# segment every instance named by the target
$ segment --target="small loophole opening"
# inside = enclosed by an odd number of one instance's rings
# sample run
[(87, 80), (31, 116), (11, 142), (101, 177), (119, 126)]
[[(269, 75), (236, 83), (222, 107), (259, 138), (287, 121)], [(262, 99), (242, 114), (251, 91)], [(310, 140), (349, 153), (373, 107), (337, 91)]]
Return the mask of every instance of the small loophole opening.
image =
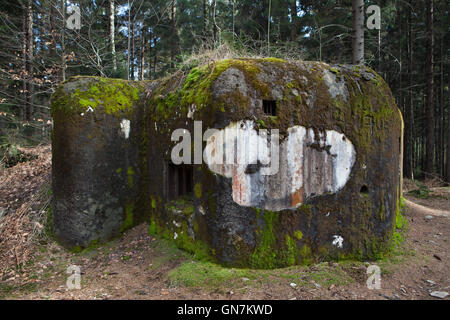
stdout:
[(360, 190), (360, 193), (364, 195), (368, 195), (369, 191), (367, 186), (365, 185), (363, 185)]

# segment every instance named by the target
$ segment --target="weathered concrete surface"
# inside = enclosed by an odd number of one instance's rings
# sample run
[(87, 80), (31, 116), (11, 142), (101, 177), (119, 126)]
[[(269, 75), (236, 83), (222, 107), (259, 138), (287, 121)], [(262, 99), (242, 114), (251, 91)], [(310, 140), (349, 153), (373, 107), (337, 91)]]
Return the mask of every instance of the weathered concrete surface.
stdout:
[[(55, 128), (53, 135), (53, 186), (55, 197), (53, 211), (57, 236), (68, 246), (87, 246), (94, 240), (104, 241), (130, 226), (144, 220), (150, 223), (150, 232), (171, 239), (179, 246), (194, 253), (199, 258), (211, 259), (227, 265), (270, 268), (310, 262), (316, 259), (375, 258), (389, 248), (399, 204), (399, 172), (402, 119), (387, 84), (369, 68), (350, 66), (335, 66), (314, 62), (290, 62), (269, 58), (225, 60), (194, 69), (187, 75), (178, 75), (157, 81), (135, 83), (116, 80), (84, 77), (69, 80), (59, 88), (53, 99), (52, 106)], [(233, 161), (222, 163), (215, 158), (220, 150), (219, 139), (205, 142), (205, 163), (193, 165), (192, 194), (170, 201), (169, 163), (172, 147), (171, 134), (175, 129), (184, 128), (193, 133), (194, 121), (202, 121), (204, 131), (209, 128), (218, 129), (225, 143), (223, 147), (236, 151), (227, 153)], [(265, 174), (271, 167), (267, 162), (271, 149), (271, 129), (278, 129), (280, 138), (279, 167), (273, 176)], [(276, 100), (276, 116), (265, 114), (262, 107), (263, 100)], [(235, 162), (246, 145), (247, 162)], [(239, 137), (230, 130), (238, 127), (242, 129)]]
[[(104, 241), (110, 239), (112, 235), (117, 234), (126, 221), (127, 209), (129, 216), (137, 193), (134, 176), (139, 177), (139, 153), (137, 152), (142, 124), (139, 122), (140, 112), (133, 107), (133, 100), (137, 100), (137, 96), (133, 97), (126, 82), (108, 83), (113, 89), (108, 92), (109, 98), (115, 95), (115, 100), (109, 100), (100, 93), (104, 85), (98, 78), (84, 78), (72, 78), (59, 87), (53, 98), (52, 112), (55, 121), (52, 136), (53, 217), (56, 235), (64, 244), (73, 247), (90, 245), (94, 241)], [(90, 96), (98, 96), (107, 105), (97, 104)], [(73, 111), (69, 107), (76, 107)]]

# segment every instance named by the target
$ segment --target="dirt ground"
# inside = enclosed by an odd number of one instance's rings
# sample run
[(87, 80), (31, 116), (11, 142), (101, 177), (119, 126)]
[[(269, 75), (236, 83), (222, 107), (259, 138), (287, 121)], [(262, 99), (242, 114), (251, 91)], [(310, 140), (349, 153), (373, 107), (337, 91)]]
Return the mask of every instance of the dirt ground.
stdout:
[[(208, 262), (193, 261), (190, 255), (177, 249), (164, 240), (151, 237), (148, 233), (148, 225), (142, 224), (124, 233), (122, 237), (101, 246), (77, 253), (69, 252), (48, 237), (48, 229), (45, 225), (49, 197), (50, 147), (43, 146), (26, 150), (39, 158), (0, 171), (0, 212), (3, 216), (0, 220), (0, 299), (212, 299), (403, 299), (438, 299), (429, 294), (434, 291), (450, 291), (450, 187), (431, 187), (425, 195), (415, 196), (413, 182), (407, 181), (405, 191), (406, 205), (404, 215), (408, 221), (408, 226), (404, 232), (404, 241), (382, 260), (370, 262), (345, 261), (339, 262), (324, 262), (308, 266), (298, 266), (273, 270), (228, 269)], [(367, 289), (368, 265), (378, 265), (381, 270), (381, 289)], [(66, 284), (68, 278), (67, 267), (77, 265), (81, 271), (81, 289), (69, 290)]]

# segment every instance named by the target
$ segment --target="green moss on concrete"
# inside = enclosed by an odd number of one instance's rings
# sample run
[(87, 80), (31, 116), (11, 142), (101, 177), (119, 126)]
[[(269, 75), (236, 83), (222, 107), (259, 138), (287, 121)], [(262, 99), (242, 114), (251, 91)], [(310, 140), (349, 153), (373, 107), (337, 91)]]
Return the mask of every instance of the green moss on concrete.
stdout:
[(263, 227), (261, 231), (258, 229), (256, 233), (259, 239), (258, 240), (257, 245), (250, 258), (250, 266), (253, 268), (275, 268), (277, 264), (277, 253), (275, 249), (276, 243), (276, 239), (274, 229), (278, 220), (278, 213), (266, 210), (262, 210)]
[(408, 220), (402, 215), (402, 211), (404, 210), (405, 205), (404, 198), (402, 197), (398, 197), (397, 204), (396, 216), (395, 221), (395, 227), (397, 230), (401, 230), (407, 228), (408, 226)]
[(183, 212), (184, 214), (188, 216), (192, 215), (194, 212), (194, 206), (192, 204), (188, 204), (184, 207)]
[(403, 197), (398, 196), (397, 201), (397, 207), (395, 219), (395, 223), (394, 230), (391, 242), (390, 252), (394, 253), (398, 253), (406, 235), (406, 231), (409, 225), (408, 220), (404, 217), (402, 213), (405, 206)]
[[(277, 239), (278, 229), (279, 213), (266, 210), (256, 209), (257, 215), (257, 219), (261, 218), (263, 223), (262, 228), (258, 228), (255, 232), (257, 239), (257, 244), (250, 257), (248, 265), (252, 268), (261, 269), (271, 269), (279, 267), (289, 266), (300, 263), (306, 264), (311, 261), (305, 259), (310, 257), (302, 256), (302, 251), (297, 241), (302, 240), (303, 234), (298, 229), (293, 236), (286, 234), (284, 236), (284, 241), (280, 243)], [(302, 248), (306, 247), (304, 244)]]
[(134, 184), (133, 179), (135, 173), (133, 167), (129, 166), (127, 169), (127, 176), (128, 184), (129, 188), (132, 188)]
[(194, 193), (196, 197), (196, 198), (200, 199), (202, 196), (202, 187), (200, 183), (196, 183), (194, 186)]
[(85, 247), (79, 246), (75, 246), (71, 247), (69, 251), (73, 253), (79, 254), (83, 254), (88, 253), (100, 247), (102, 242), (98, 239), (94, 240), (93, 240)]
[(300, 230), (296, 230), (294, 233), (294, 237), (298, 240), (301, 240), (303, 238), (303, 234)]
[(300, 253), (299, 253), (301, 260), (302, 264), (307, 265), (308, 265), (311, 263), (312, 259), (312, 252), (311, 247), (304, 243), (300, 249)]
[[(156, 118), (168, 120), (175, 117), (176, 111), (181, 110), (186, 115), (190, 107), (194, 106), (197, 113), (207, 106), (213, 108), (219, 111), (226, 112), (225, 101), (216, 101), (215, 105), (211, 105), (212, 99), (212, 94), (211, 87), (214, 82), (223, 72), (229, 68), (235, 68), (243, 72), (247, 82), (252, 85), (257, 90), (266, 98), (269, 94), (269, 85), (259, 80), (257, 76), (260, 72), (259, 64), (265, 61), (270, 62), (270, 60), (260, 59), (226, 59), (192, 69), (184, 79), (178, 79), (179, 86), (174, 86), (175, 78), (167, 78), (162, 80), (160, 85), (156, 91), (152, 94), (149, 103), (157, 106), (156, 109), (157, 113)], [(232, 98), (236, 101), (238, 106), (243, 107), (247, 105), (248, 99), (237, 93)], [(274, 62), (281, 62), (281, 60), (274, 58)]]
[(332, 67), (330, 69), (331, 72), (336, 74), (337, 75), (341, 74), (340, 73), (339, 69)]
[[(130, 113), (133, 108), (133, 104), (139, 99), (139, 95), (142, 90), (138, 84), (120, 79), (109, 79), (98, 77), (78, 77), (72, 77), (60, 86), (57, 89), (52, 97), (51, 108), (52, 117), (57, 117), (60, 112), (65, 115), (76, 113), (87, 113), (90, 107), (93, 111), (101, 105), (105, 113), (112, 115), (119, 115), (120, 112)], [(70, 87), (71, 93), (66, 92)], [(72, 86), (78, 86), (75, 88)]]
[(381, 221), (385, 220), (386, 214), (386, 210), (384, 202), (384, 190), (383, 192), (382, 190), (380, 199), (381, 205), (380, 211), (379, 213), (380, 219)]
[[(203, 261), (215, 261), (213, 250), (210, 247), (206, 242), (197, 237), (202, 235), (199, 233), (200, 227), (196, 219), (193, 220), (192, 230), (189, 229), (188, 222), (194, 213), (194, 207), (192, 203), (192, 199), (183, 197), (165, 204), (165, 210), (171, 210), (178, 212), (176, 215), (181, 213), (183, 216), (178, 216), (176, 225), (169, 219), (171, 221), (165, 221), (157, 214), (152, 215), (150, 220), (149, 233), (153, 236), (157, 235), (174, 243), (177, 247), (186, 251), (192, 254), (193, 258)], [(190, 235), (194, 232), (196, 236), (195, 238)]]
[(287, 266), (291, 266), (295, 264), (296, 264), (298, 258), (299, 252), (297, 248), (296, 240), (292, 239), (289, 235), (285, 235), (285, 242), (286, 248), (282, 253), (282, 259), (285, 265)]
[(209, 214), (212, 216), (210, 217), (214, 217), (216, 210), (216, 199), (212, 191), (209, 191), (208, 194), (208, 202)]
[(149, 233), (151, 236), (155, 236), (156, 234), (156, 222), (153, 220), (152, 220), (149, 225)]
[(122, 232), (132, 227), (134, 223), (133, 217), (134, 205), (130, 203), (126, 205), (125, 212), (125, 218), (122, 226), (120, 232)]
[[(248, 264), (251, 268), (262, 269), (270, 269), (298, 264), (308, 265), (312, 262), (314, 257), (311, 248), (307, 243), (301, 230), (290, 231), (286, 229), (280, 229), (279, 223), (280, 215), (288, 213), (273, 212), (268, 210), (258, 209), (255, 208), (257, 225), (255, 232), (256, 241), (256, 245), (250, 257)], [(312, 209), (311, 205), (305, 204), (297, 208), (298, 214), (304, 216), (308, 222), (312, 216)], [(262, 227), (258, 222), (262, 222)], [(281, 235), (283, 240), (279, 239)]]
[(268, 58), (264, 58), (261, 60), (265, 61), (277, 63), (285, 63), (286, 61), (286, 60), (278, 58), (272, 57), (266, 57)]
[(192, 254), (194, 258), (201, 261), (206, 261), (204, 260), (210, 261), (214, 260), (212, 257), (210, 247), (204, 242), (200, 240), (195, 240), (187, 234), (187, 228), (182, 228), (184, 229), (178, 236), (175, 240), (175, 244), (180, 248), (185, 250)]

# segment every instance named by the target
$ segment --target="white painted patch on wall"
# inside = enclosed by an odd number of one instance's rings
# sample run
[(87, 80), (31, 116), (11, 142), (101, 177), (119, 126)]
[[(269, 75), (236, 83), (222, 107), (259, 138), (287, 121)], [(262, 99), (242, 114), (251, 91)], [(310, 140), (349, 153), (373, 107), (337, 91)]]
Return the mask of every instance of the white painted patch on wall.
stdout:
[(249, 120), (232, 123), (228, 126), (209, 137), (204, 152), (204, 158), (206, 162), (211, 170), (226, 177), (231, 178), (237, 174), (243, 174), (249, 164), (257, 164), (258, 160), (262, 164), (270, 164), (270, 143), (268, 143), (267, 138), (259, 134), (254, 128), (254, 122)]
[(121, 123), (120, 124), (121, 131), (126, 139), (130, 138), (129, 137), (130, 129), (130, 120), (126, 119), (122, 119)]
[(180, 228), (181, 227), (181, 223), (177, 223), (174, 219), (173, 221), (173, 223), (176, 227)]
[(81, 116), (84, 116), (84, 114), (90, 112), (94, 112), (93, 108), (90, 106), (86, 109), (85, 113), (81, 113)]
[(332, 245), (339, 247), (337, 248), (342, 248), (343, 246), (343, 241), (344, 241), (343, 237), (342, 237), (338, 235), (334, 235), (333, 238), (334, 238), (332, 242)]
[(189, 106), (187, 117), (187, 118), (192, 119), (194, 118), (194, 114), (197, 108), (195, 104), (191, 104), (193, 105)]
[(335, 193), (343, 188), (348, 181), (356, 156), (354, 147), (350, 140), (340, 133), (330, 129), (316, 135), (312, 129), (308, 129), (302, 126), (295, 126), (288, 129), (288, 136), (280, 144), (278, 152), (279, 158), (279, 166), (272, 175), (266, 173), (271, 163), (271, 144), (267, 135), (261, 134), (254, 127), (254, 121), (247, 120), (232, 123), (208, 139), (204, 154), (204, 158), (210, 170), (225, 177), (232, 179), (232, 191), (233, 199), (238, 205), (256, 207), (276, 211), (298, 207), (309, 198), (325, 194)]

